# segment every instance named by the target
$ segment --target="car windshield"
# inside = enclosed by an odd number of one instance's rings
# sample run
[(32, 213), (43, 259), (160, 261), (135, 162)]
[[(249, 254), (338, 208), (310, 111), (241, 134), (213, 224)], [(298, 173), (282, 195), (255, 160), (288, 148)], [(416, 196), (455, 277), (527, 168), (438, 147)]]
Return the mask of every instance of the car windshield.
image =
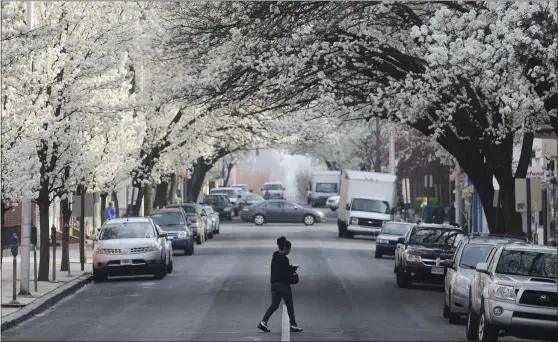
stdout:
[(211, 214), (212, 212), (213, 214), (213, 210), (212, 207), (208, 206), (205, 206), (205, 208), (206, 212)]
[(463, 232), (456, 230), (440, 228), (421, 227), (417, 227), (411, 234), (409, 238), (409, 243), (413, 245), (420, 245), (438, 247), (448, 247), (455, 246), (460, 240), (463, 236)]
[(249, 187), (246, 185), (234, 185), (230, 187), (238, 188), (246, 192), (249, 192)]
[(395, 224), (386, 224), (386, 226), (382, 229), (381, 234), (395, 235), (402, 236), (411, 228), (411, 225)]
[(195, 206), (189, 205), (181, 205), (180, 208), (188, 215), (193, 215), (197, 214)]
[(389, 203), (385, 201), (357, 198), (353, 200), (351, 210), (355, 211), (359, 211), (379, 213), (389, 213)]
[(319, 193), (337, 193), (337, 184), (335, 183), (316, 183), (315, 191)]
[(182, 214), (178, 212), (168, 212), (164, 213), (154, 213), (150, 215), (151, 219), (158, 225), (163, 229), (165, 229), (164, 226), (174, 225), (175, 226), (185, 225), (184, 218)]
[(281, 184), (273, 183), (267, 183), (269, 184), (264, 184), (263, 188), (264, 190), (268, 190), (272, 191), (273, 190), (282, 190), (282, 186)]
[(236, 190), (230, 189), (215, 189), (211, 192), (226, 194), (229, 198), (235, 198), (238, 196), (238, 192)]
[(222, 205), (229, 203), (231, 203), (226, 195), (210, 195), (205, 199), (205, 203), (213, 204)]
[(485, 262), (488, 255), (493, 247), (492, 245), (483, 245), (467, 244), (463, 249), (460, 260), (460, 266), (466, 268), (471, 269), (475, 269), (477, 264)]
[(123, 239), (136, 238), (154, 238), (154, 234), (153, 227), (151, 223), (145, 222), (124, 222), (120, 223), (113, 223), (107, 224), (101, 229), (99, 240)]
[(248, 201), (264, 201), (266, 200), (262, 197), (257, 195), (250, 195), (246, 196), (246, 198)]
[(520, 251), (504, 250), (498, 261), (496, 269), (496, 273), (512, 275), (516, 275), (540, 277), (551, 278), (557, 279), (558, 269), (558, 255), (553, 253), (548, 253), (532, 251)]

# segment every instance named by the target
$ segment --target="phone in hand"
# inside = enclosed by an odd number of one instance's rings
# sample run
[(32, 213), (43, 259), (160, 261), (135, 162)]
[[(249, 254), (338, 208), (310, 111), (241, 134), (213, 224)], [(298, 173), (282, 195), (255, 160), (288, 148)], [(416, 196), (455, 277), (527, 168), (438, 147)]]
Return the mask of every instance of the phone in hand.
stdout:
[(294, 265), (291, 265), (294, 270), (296, 271), (299, 267), (301, 265), (297, 264), (292, 264)]

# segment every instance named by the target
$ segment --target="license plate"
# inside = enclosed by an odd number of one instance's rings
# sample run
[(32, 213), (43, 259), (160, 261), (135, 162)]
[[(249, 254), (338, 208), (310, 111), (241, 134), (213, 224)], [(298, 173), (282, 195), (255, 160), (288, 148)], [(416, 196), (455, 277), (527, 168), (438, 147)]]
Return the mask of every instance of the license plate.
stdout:
[(167, 236), (168, 239), (171, 240), (175, 238), (174, 236)]
[(132, 264), (132, 260), (121, 260), (121, 265), (130, 265)]
[(443, 275), (444, 273), (444, 268), (442, 267), (432, 267), (431, 269), (431, 273), (437, 275)]

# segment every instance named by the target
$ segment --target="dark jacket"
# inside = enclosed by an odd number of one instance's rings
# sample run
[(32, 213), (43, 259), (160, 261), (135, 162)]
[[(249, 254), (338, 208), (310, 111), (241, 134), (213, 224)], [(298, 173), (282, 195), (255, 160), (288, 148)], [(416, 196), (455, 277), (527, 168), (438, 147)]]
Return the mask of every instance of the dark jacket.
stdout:
[(293, 270), (290, 264), (288, 257), (282, 254), (278, 251), (274, 251), (271, 263), (271, 272), (270, 283), (274, 283), (291, 284), (291, 277), (293, 273)]

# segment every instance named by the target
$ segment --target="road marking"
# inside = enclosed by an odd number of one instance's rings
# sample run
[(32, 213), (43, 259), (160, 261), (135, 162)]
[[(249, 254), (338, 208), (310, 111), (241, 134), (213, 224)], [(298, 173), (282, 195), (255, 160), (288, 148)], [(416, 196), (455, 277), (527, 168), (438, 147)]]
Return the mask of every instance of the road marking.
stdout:
[(289, 318), (286, 306), (287, 305), (283, 304), (282, 311), (282, 326), (281, 337), (281, 341), (290, 341), (290, 331)]

